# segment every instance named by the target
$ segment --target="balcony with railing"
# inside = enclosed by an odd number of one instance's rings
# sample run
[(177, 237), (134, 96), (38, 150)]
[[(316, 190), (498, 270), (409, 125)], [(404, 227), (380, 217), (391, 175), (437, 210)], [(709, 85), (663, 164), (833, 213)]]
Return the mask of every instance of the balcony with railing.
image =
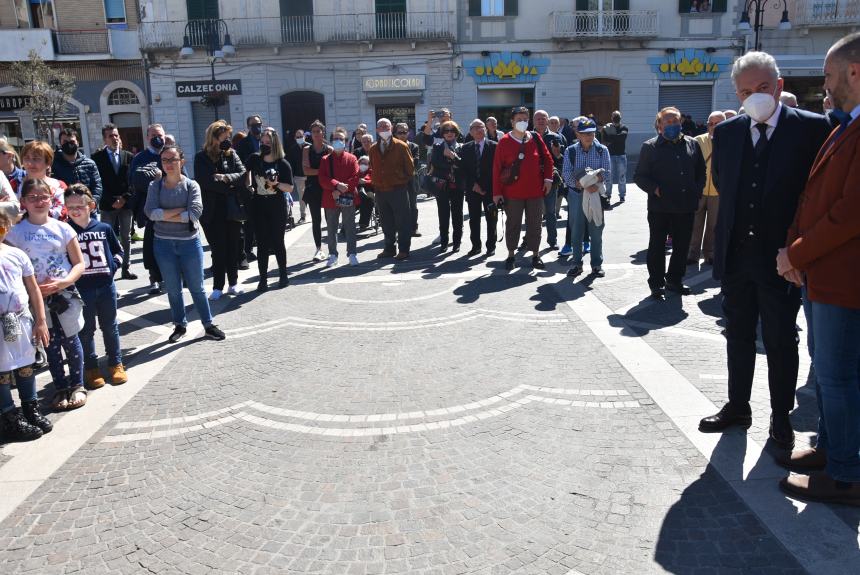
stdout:
[(102, 29), (100, 30), (71, 30), (53, 31), (53, 37), (55, 49), (58, 55), (84, 55), (107, 54), (111, 52), (110, 46), (109, 31)]
[[(322, 15), (244, 19), (225, 19), (232, 43), (237, 47), (260, 47), (325, 43), (331, 42), (420, 41), (440, 40), (449, 41), (454, 39), (453, 18), (448, 12), (395, 12), (385, 13)], [(152, 51), (180, 49), (183, 44), (187, 21), (158, 21), (140, 23), (141, 48), (146, 51)], [(215, 20), (192, 20), (188, 30), (190, 44), (195, 47), (204, 47), (211, 37), (210, 31)]]
[(591, 10), (589, 11), (563, 12), (554, 12), (550, 14), (550, 37), (557, 39), (568, 39), (572, 40), (585, 39), (632, 38), (646, 38), (658, 36), (658, 10)]
[(831, 27), (854, 26), (860, 25), (860, 0), (797, 0), (795, 4), (795, 15), (792, 23), (798, 26), (817, 27)]

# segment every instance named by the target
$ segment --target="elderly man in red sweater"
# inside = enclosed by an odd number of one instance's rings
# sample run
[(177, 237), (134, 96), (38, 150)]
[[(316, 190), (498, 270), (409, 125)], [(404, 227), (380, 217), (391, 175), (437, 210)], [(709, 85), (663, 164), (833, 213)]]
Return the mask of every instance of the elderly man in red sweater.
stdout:
[(512, 270), (515, 262), (515, 252), (519, 241), (523, 212), (526, 217), (526, 245), (532, 253), (532, 267), (542, 269), (546, 266), (540, 257), (539, 250), (544, 203), (544, 196), (551, 191), (554, 165), (552, 157), (542, 139), (528, 131), (529, 111), (525, 106), (512, 109), (512, 130), (498, 141), (493, 167), (494, 202), (498, 204), (503, 200), (507, 218), (505, 237), (508, 253), (505, 263), (506, 270)]

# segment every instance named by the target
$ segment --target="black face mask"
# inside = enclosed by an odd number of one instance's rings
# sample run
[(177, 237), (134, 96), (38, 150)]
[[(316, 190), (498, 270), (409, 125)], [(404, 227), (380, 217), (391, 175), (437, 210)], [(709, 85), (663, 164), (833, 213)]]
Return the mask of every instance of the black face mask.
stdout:
[(154, 149), (159, 150), (164, 147), (165, 144), (163, 136), (155, 136), (150, 139), (150, 144)]
[(64, 154), (72, 156), (77, 154), (78, 148), (78, 144), (72, 141), (67, 141), (60, 146)]
[(260, 148), (260, 152), (261, 156), (265, 156), (271, 154), (272, 150), (271, 146), (263, 144), (261, 144)]
[(250, 127), (250, 131), (253, 136), (258, 137), (262, 134), (262, 125), (260, 124), (253, 124)]
[(232, 145), (230, 140), (225, 140), (221, 142), (220, 141), (219, 148), (223, 151), (227, 151), (231, 149)]

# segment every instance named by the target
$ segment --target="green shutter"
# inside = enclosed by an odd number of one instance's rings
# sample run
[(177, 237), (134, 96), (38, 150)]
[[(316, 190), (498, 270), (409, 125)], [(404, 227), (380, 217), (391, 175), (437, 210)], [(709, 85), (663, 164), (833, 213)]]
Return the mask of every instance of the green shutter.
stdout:
[(576, 10), (579, 11), (585, 11), (589, 10), (589, 1), (587, 0), (576, 0)]
[(518, 0), (505, 0), (504, 5), (504, 12), (505, 16), (514, 16), (518, 15)]
[(481, 0), (469, 0), (469, 11), (468, 15), (471, 17), (477, 17), (481, 16)]
[(614, 10), (625, 10), (625, 11), (630, 9), (630, 4), (629, 0), (614, 0), (613, 7)]
[(188, 20), (213, 19), (219, 19), (218, 0), (186, 0)]

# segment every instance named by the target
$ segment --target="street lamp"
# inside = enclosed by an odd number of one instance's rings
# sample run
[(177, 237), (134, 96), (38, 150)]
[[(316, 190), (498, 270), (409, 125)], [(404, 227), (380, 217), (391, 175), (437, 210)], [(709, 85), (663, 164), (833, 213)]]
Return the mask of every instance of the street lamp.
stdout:
[[(747, 33), (754, 29), (754, 51), (761, 51), (761, 46), (759, 40), (759, 33), (763, 26), (763, 16), (765, 8), (768, 4), (768, 0), (747, 0), (738, 25), (738, 30)], [(781, 4), (783, 9), (782, 16), (777, 29), (784, 30), (791, 30), (791, 23), (789, 19), (787, 7), (787, 0), (774, 0), (774, 8), (778, 10)], [(751, 8), (754, 8), (754, 23), (752, 27), (750, 24), (750, 17), (749, 12)]]
[[(216, 83), (215, 72), (215, 62), (236, 54), (236, 49), (232, 44), (226, 22), (221, 19), (207, 19), (205, 20), (193, 20), (188, 22), (185, 27), (183, 45), (180, 51), (180, 57), (187, 58), (194, 54), (194, 46), (204, 46), (206, 50), (207, 60), (210, 65), (212, 89), (214, 92)], [(215, 115), (218, 119), (218, 94), (213, 100)]]

